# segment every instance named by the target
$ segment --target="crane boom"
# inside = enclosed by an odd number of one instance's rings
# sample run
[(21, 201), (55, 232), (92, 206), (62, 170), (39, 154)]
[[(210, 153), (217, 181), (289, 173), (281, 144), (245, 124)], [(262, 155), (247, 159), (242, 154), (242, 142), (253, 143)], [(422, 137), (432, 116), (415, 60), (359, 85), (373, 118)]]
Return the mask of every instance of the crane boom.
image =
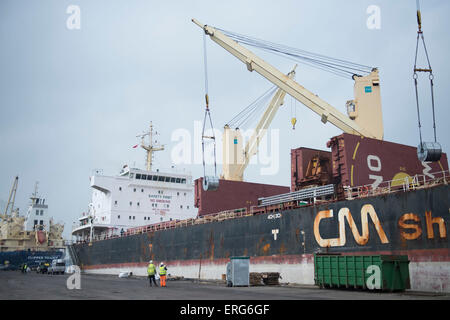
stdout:
[[(353, 120), (299, 84), (265, 61), (218, 30), (210, 26), (202, 24), (195, 19), (191, 20), (203, 30), (211, 39), (233, 55), (246, 65), (249, 71), (255, 71), (303, 104), (320, 116), (323, 123), (330, 122), (344, 132), (377, 139), (383, 139), (383, 134), (382, 123), (380, 126), (381, 110), (381, 106), (375, 110), (368, 111), (370, 114), (364, 112), (365, 110), (360, 106), (358, 106), (358, 99), (347, 102), (348, 106), (353, 102)], [(371, 85), (379, 86), (378, 73), (376, 69), (368, 77)], [(357, 120), (357, 116), (362, 116), (364, 126), (360, 125)], [(373, 130), (369, 131), (366, 127), (371, 127), (371, 122), (376, 124), (372, 125)], [(356, 83), (355, 85), (355, 94), (356, 92)], [(370, 92), (373, 92), (371, 86)]]
[(10, 213), (12, 214), (14, 210), (14, 206), (16, 193), (18, 184), (18, 176), (16, 176), (14, 180), (13, 185), (10, 192), (6, 208), (2, 217), (3, 218), (7, 217), (8, 215), (8, 210), (10, 207)]
[[(275, 116), (281, 105), (283, 105), (286, 92), (279, 88), (274, 95), (258, 123), (250, 138), (247, 142), (243, 150), (241, 141), (242, 137), (238, 129), (233, 130), (227, 124), (224, 128), (223, 139), (223, 169), (222, 178), (228, 180), (243, 181), (243, 174), (249, 163), (252, 156), (256, 154), (260, 142), (266, 133), (269, 126)], [(295, 75), (295, 70), (297, 65), (295, 65), (292, 70), (287, 76), (292, 79)]]

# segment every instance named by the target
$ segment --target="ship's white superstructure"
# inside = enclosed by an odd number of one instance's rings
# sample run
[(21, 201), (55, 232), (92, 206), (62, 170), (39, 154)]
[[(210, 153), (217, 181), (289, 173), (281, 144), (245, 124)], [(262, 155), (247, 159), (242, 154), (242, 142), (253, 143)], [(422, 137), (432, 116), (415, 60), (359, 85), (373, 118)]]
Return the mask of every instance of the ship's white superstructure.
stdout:
[[(45, 202), (44, 198), (38, 196), (36, 183), (34, 192), (30, 198), (31, 202), (25, 216), (19, 215), (18, 208), (14, 208), (14, 199), (18, 181), (18, 177), (16, 177), (12, 191), (13, 197), (10, 196), (7, 208), (3, 214), (0, 214), (0, 253), (7, 252), (26, 252), (30, 253), (38, 251), (41, 252), (48, 252), (65, 248), (64, 240), (62, 234), (65, 225), (61, 223), (55, 223), (52, 218), (48, 215), (48, 206)], [(11, 203), (10, 212), (7, 211)], [(2, 258), (0, 258), (0, 263), (3, 263)], [(18, 253), (17, 257), (22, 256)]]
[[(92, 197), (88, 212), (83, 214), (79, 219), (79, 225), (75, 226), (71, 234), (79, 240), (100, 236), (119, 235), (128, 229), (167, 221), (180, 220), (197, 217), (197, 210), (194, 206), (194, 188), (192, 177), (189, 173), (171, 172), (161, 172), (151, 169), (152, 152), (165, 149), (161, 147), (154, 147), (151, 142), (148, 146), (142, 141), (141, 147), (147, 151), (147, 170), (143, 170), (124, 166), (119, 174), (115, 176), (108, 176), (100, 174), (95, 174), (90, 177), (90, 185), (92, 189)], [(153, 127), (150, 125), (150, 132), (145, 135), (153, 136)]]
[(30, 198), (31, 199), (31, 203), (27, 211), (24, 223), (24, 229), (27, 231), (34, 231), (37, 229), (41, 230), (50, 231), (49, 227), (50, 225), (50, 219), (48, 215), (48, 206), (45, 202), (45, 198), (40, 198), (37, 194), (37, 184), (36, 182), (35, 191)]

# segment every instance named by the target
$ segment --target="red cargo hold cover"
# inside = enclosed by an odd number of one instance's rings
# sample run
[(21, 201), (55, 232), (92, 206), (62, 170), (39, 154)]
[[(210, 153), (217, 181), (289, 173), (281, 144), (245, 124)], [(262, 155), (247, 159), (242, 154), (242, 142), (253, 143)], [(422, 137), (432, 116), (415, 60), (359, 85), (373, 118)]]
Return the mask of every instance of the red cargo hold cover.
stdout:
[(423, 163), (418, 160), (417, 153), (417, 148), (400, 144), (344, 133), (344, 134), (334, 137), (328, 142), (327, 146), (332, 148), (332, 167), (333, 177), (341, 182), (342, 186), (360, 186), (372, 184), (373, 189), (377, 187), (381, 181), (388, 181), (395, 180), (399, 183), (409, 176), (410, 177), (417, 175), (425, 175), (427, 179), (440, 178), (443, 171), (448, 171), (448, 163), (447, 156), (444, 152), (439, 161)]
[(222, 211), (235, 209), (246, 208), (250, 211), (250, 207), (258, 204), (258, 198), (271, 196), (279, 194), (288, 193), (291, 189), (288, 187), (238, 181), (233, 181), (220, 179), (218, 191), (204, 191), (202, 186), (203, 178), (195, 179), (195, 195), (194, 204), (198, 209), (198, 216), (201, 216), (214, 213), (218, 213)]

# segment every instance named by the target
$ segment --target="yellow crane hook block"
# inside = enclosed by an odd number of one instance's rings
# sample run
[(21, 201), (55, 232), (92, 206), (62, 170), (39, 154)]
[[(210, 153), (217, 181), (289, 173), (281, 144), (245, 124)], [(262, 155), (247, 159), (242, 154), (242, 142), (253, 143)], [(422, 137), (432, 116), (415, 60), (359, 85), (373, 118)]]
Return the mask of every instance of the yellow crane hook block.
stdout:
[(297, 122), (296, 116), (295, 118), (294, 116), (291, 120), (292, 125), (294, 130), (295, 130), (295, 126)]

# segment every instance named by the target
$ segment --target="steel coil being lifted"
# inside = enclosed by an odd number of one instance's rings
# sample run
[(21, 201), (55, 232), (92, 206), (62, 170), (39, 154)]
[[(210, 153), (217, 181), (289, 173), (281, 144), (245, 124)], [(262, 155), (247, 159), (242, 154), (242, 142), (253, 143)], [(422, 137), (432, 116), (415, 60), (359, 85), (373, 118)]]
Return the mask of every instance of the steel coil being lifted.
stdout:
[[(417, 153), (419, 161), (424, 162), (432, 162), (439, 161), (441, 157), (442, 151), (441, 145), (437, 142), (435, 114), (434, 89), (434, 77), (429, 57), (422, 30), (422, 21), (419, 0), (417, 0), (417, 13), (418, 31), (417, 38), (415, 55), (414, 72), (413, 77), (414, 81), (417, 111), (418, 122), (420, 143), (417, 149)], [(433, 123), (434, 135), (434, 142), (423, 142), (422, 138), (419, 102), (418, 87), (418, 72), (428, 73), (430, 82), (431, 92), (431, 102)], [(417, 67), (418, 52), (420, 39), (422, 42), (427, 61), (428, 66), (424, 68)]]
[(436, 142), (423, 142), (422, 144), (418, 146), (417, 151), (418, 159), (422, 162), (432, 162), (439, 161), (441, 157), (442, 153), (442, 149), (440, 144)]
[(219, 185), (219, 178), (215, 176), (205, 176), (203, 179), (203, 183), (202, 183), (204, 192), (205, 191), (215, 191), (218, 189)]
[[(203, 178), (203, 187), (204, 191), (216, 191), (219, 186), (219, 179), (217, 176), (216, 151), (216, 143), (213, 124), (212, 123), (209, 106), (208, 86), (207, 65), (206, 42), (205, 34), (203, 35), (204, 49), (204, 55), (205, 77), (205, 100), (206, 104), (205, 113), (203, 124), (202, 135), (202, 154), (204, 175)], [(206, 176), (205, 149), (205, 142), (210, 139), (213, 143), (214, 157), (214, 170), (215, 176)], [(211, 136), (205, 136), (205, 131), (206, 126), (208, 118), (211, 129)]]

